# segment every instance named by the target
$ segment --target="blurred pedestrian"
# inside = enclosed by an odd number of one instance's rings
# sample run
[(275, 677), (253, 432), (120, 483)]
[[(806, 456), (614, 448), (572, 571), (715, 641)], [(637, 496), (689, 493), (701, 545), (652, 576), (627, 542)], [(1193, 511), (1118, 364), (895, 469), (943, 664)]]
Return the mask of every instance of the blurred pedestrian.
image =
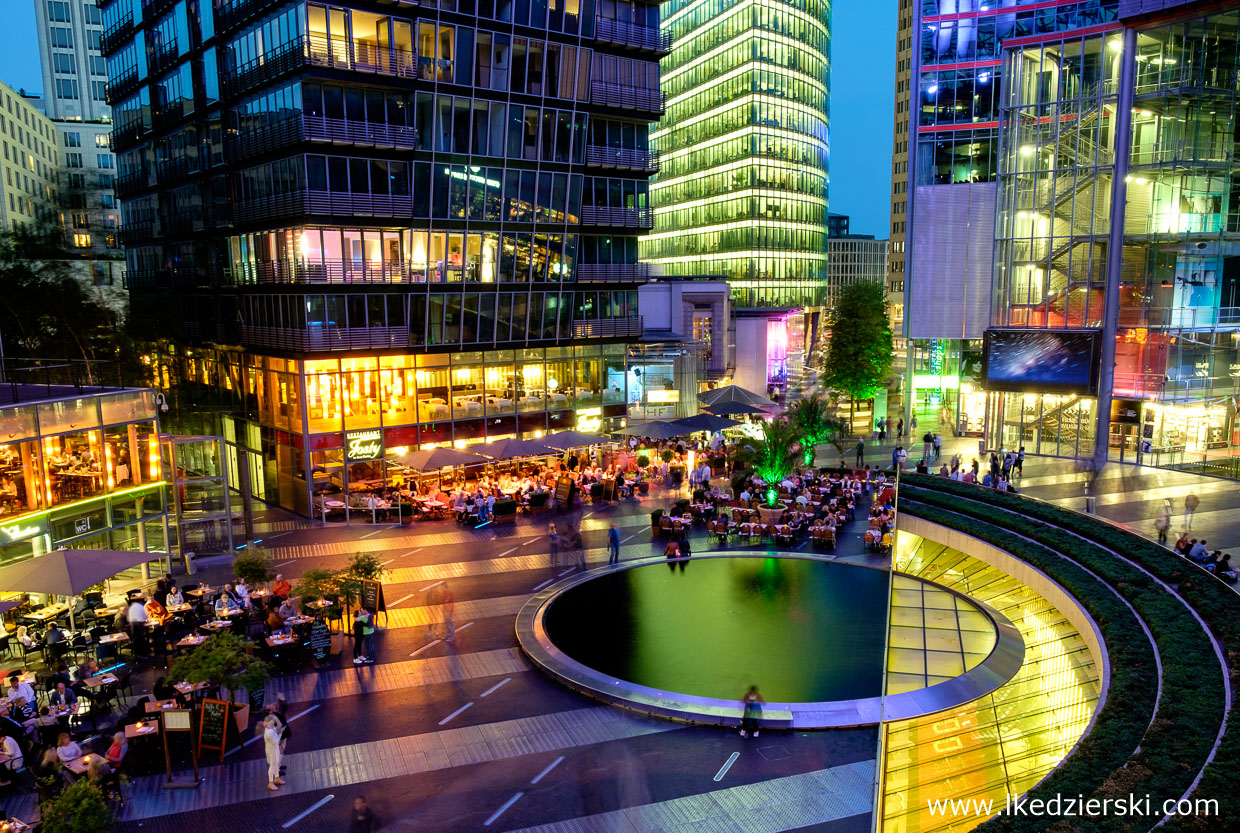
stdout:
[(619, 562), (620, 542), (620, 537), (617, 525), (613, 523), (610, 526), (608, 534), (609, 564), (615, 564)]
[(1194, 493), (1190, 492), (1185, 498), (1184, 503), (1184, 529), (1191, 532), (1192, 528), (1193, 517), (1199, 505), (1199, 499)]
[(445, 583), (443, 586), (443, 598), (441, 606), (444, 618), (445, 632), (444, 640), (447, 642), (454, 642), (455, 638), (454, 612), (455, 604), (455, 597), (450, 587)]
[(367, 805), (365, 796), (360, 795), (355, 797), (351, 811), (349, 833), (372, 833), (377, 827), (377, 822), (373, 813)]
[(550, 560), (552, 568), (556, 568), (561, 565), (559, 560), (560, 540), (555, 524), (553, 523), (549, 525), (548, 538), (550, 545)]
[(758, 721), (761, 719), (762, 705), (765, 701), (755, 685), (751, 685), (743, 697), (744, 708), (740, 736), (747, 737), (750, 731), (756, 739), (759, 735)]
[(272, 791), (278, 790), (279, 786), (284, 785), (284, 781), (280, 776), (280, 733), (277, 727), (277, 720), (273, 717), (268, 717), (263, 724), (264, 729), (263, 733), (265, 744), (265, 751), (268, 768), (268, 789)]

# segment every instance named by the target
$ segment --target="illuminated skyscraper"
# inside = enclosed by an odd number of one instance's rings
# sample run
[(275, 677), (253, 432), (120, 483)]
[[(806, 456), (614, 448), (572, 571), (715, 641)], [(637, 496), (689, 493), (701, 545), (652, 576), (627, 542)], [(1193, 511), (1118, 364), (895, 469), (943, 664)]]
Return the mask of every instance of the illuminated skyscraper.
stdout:
[(651, 188), (655, 231), (642, 240), (642, 257), (669, 275), (726, 275), (738, 306), (786, 307), (819, 305), (824, 300), (828, 204), (830, 25), (830, 0), (788, 0), (784, 2), (742, 2), (671, 0), (662, 7), (662, 31), (672, 42), (672, 53), (662, 61), (662, 86), (668, 109), (651, 137), (662, 167)]

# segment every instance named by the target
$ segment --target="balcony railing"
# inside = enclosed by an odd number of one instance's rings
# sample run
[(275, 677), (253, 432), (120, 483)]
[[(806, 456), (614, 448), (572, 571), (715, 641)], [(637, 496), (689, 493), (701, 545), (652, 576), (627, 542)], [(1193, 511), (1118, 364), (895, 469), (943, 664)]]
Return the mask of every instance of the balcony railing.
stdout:
[(409, 78), (417, 77), (416, 53), (392, 49), (369, 47), (346, 40), (317, 37), (300, 37), (273, 51), (223, 73), (223, 87), (225, 96), (236, 96), (254, 87), (263, 85), (305, 66), (312, 66)]
[(117, 236), (121, 243), (127, 245), (154, 239), (155, 235), (155, 225), (153, 221), (135, 223), (128, 223), (117, 228)]
[(156, 17), (174, 5), (175, 0), (142, 0), (143, 16), (144, 20), (150, 20)]
[(158, 175), (161, 183), (182, 179), (199, 172), (200, 167), (197, 159), (183, 156), (157, 162)]
[(409, 346), (409, 327), (379, 327), (357, 328), (315, 327), (297, 329), (255, 326), (242, 324), (241, 329), (242, 342), (245, 346), (295, 351), (327, 351), (331, 350), (405, 348)]
[(638, 25), (600, 16), (596, 20), (596, 36), (598, 40), (623, 46), (665, 54), (671, 51), (671, 36), (669, 32), (662, 32), (657, 28)]
[(260, 12), (269, 9), (271, 5), (271, 0), (216, 0), (215, 9), (215, 26), (217, 35), (226, 34)]
[(417, 149), (417, 133), (415, 129), (403, 126), (372, 123), (318, 116), (301, 115), (287, 118), (258, 129), (244, 130), (232, 133), (226, 137), (226, 148), (231, 159), (237, 160), (304, 141), (384, 148)]
[(586, 149), (586, 162), (591, 165), (603, 167), (634, 170), (652, 173), (657, 173), (661, 168), (657, 152), (646, 150), (632, 149), (593, 145), (588, 145)]
[(434, 265), (418, 265), (410, 263), (381, 261), (376, 262), (333, 261), (310, 263), (284, 260), (232, 264), (229, 273), (232, 283), (248, 285), (287, 284), (420, 284), (431, 283), (460, 282), (460, 269), (442, 271)]
[(134, 30), (134, 20), (132, 11), (128, 11), (121, 18), (105, 29), (100, 38), (100, 49), (106, 55), (116, 51)]
[(117, 197), (124, 198), (132, 195), (148, 186), (148, 178), (145, 171), (130, 172), (132, 173), (121, 174), (114, 182), (114, 187)]
[(408, 196), (353, 194), (305, 190), (288, 194), (239, 200), (233, 203), (233, 218), (238, 221), (248, 221), (280, 216), (299, 216), (307, 214), (322, 214), (340, 216), (360, 215), (390, 217), (412, 217), (412, 198)]
[(591, 102), (596, 104), (651, 113), (662, 114), (665, 108), (664, 98), (660, 90), (610, 84), (599, 81), (591, 81)]
[(152, 49), (148, 59), (149, 71), (153, 76), (174, 63), (179, 55), (178, 44), (176, 38), (169, 38)]
[(142, 85), (136, 66), (130, 68), (118, 77), (110, 80), (105, 87), (105, 99), (108, 104), (113, 105)]
[(208, 285), (209, 280), (192, 268), (128, 270), (124, 273), (124, 286), (128, 289), (155, 289), (196, 287)]
[(109, 146), (112, 151), (118, 153), (139, 144), (151, 129), (139, 121), (118, 126), (109, 134)]
[(645, 263), (625, 264), (594, 264), (578, 263), (576, 267), (576, 278), (578, 282), (644, 282), (650, 279), (651, 274), (650, 265)]
[(637, 337), (642, 335), (643, 329), (643, 316), (631, 316), (633, 317), (590, 321), (573, 321), (573, 338)]
[(582, 206), (581, 225), (588, 225), (631, 228), (650, 229), (654, 227), (653, 211), (649, 208), (616, 208), (589, 206)]

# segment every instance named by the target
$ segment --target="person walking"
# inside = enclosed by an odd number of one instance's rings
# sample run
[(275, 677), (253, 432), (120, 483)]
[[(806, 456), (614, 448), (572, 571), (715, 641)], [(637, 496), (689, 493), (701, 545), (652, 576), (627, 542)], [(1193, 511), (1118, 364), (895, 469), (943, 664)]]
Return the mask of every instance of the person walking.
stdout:
[(445, 630), (444, 640), (447, 642), (454, 642), (455, 638), (454, 612), (455, 604), (455, 597), (450, 587), (445, 583), (443, 586), (443, 600), (441, 606), (444, 618)]
[(363, 629), (363, 634), (365, 642), (365, 655), (367, 663), (375, 663), (375, 635), (376, 631), (375, 614), (368, 609), (364, 608), (365, 618)]
[(1192, 530), (1193, 517), (1199, 505), (1199, 499), (1192, 491), (1185, 497), (1184, 504), (1184, 528), (1187, 532)]
[(552, 568), (558, 568), (560, 564), (559, 558), (560, 540), (554, 523), (549, 525), (548, 538), (550, 545), (550, 562)]
[(940, 434), (934, 433), (932, 436), (932, 443), (933, 459), (937, 462), (941, 456), (942, 439)]
[(377, 828), (377, 820), (368, 805), (364, 794), (355, 797), (351, 811), (349, 833), (373, 833)]
[(902, 439), (904, 434), (904, 427), (905, 423), (902, 417), (897, 422), (896, 434), (896, 438), (898, 441)]
[(1168, 532), (1171, 520), (1169, 506), (1165, 504), (1163, 509), (1159, 516), (1155, 519), (1155, 528), (1157, 532), (1159, 544), (1166, 546), (1168, 536)]
[(855, 465), (859, 468), (863, 465), (864, 459), (865, 444), (863, 440), (859, 439), (856, 446), (856, 460)]
[(610, 526), (608, 533), (609, 564), (617, 564), (619, 560), (620, 546), (620, 537), (617, 525), (613, 523)]
[(756, 739), (759, 735), (758, 722), (761, 717), (762, 705), (765, 701), (755, 685), (751, 685), (743, 697), (744, 709), (740, 733), (741, 737), (747, 737), (750, 731)]
[(285, 782), (280, 776), (280, 732), (277, 726), (277, 720), (269, 716), (263, 723), (263, 734), (265, 745), (265, 751), (268, 768), (268, 790), (277, 791)]
[(365, 653), (365, 641), (364, 637), (365, 623), (365, 616), (366, 612), (365, 608), (360, 608), (355, 611), (352, 626), (353, 640), (353, 664), (362, 664), (368, 661)]
[(933, 460), (932, 456), (933, 446), (933, 434), (927, 430), (923, 437), (923, 458), (929, 462)]
[(913, 413), (910, 418), (909, 426), (911, 435), (916, 431), (918, 427), (918, 422), (915, 413)]

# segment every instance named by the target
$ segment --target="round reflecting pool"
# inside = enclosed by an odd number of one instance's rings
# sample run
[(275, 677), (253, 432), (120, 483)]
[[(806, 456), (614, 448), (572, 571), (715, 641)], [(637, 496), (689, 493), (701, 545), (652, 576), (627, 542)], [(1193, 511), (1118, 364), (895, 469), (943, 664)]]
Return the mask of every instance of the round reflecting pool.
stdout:
[(546, 635), (568, 657), (605, 675), (653, 689), (724, 700), (739, 700), (750, 685), (756, 685), (768, 702), (815, 702), (875, 697), (881, 693), (889, 574), (878, 570), (832, 562), (768, 557), (731, 557), (656, 563), (608, 573), (563, 590), (549, 605), (545, 618)]

